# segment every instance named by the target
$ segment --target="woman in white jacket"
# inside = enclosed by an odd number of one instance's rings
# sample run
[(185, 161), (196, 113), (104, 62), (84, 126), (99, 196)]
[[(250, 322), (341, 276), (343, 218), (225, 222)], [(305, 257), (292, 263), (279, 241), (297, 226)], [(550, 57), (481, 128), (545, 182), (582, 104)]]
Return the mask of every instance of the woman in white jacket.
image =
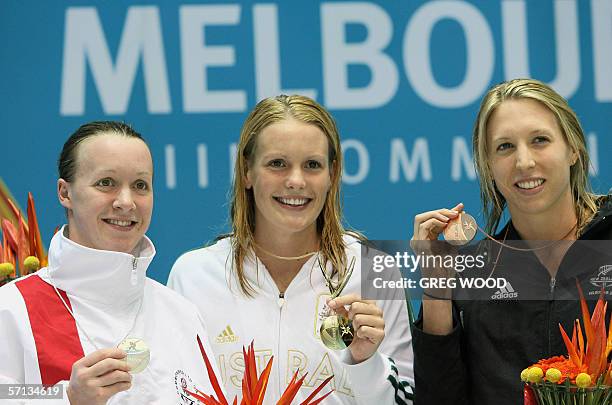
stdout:
[[(243, 369), (242, 348), (253, 340), (260, 369), (274, 356), (273, 368), (266, 396), (266, 404), (277, 400), (296, 370), (308, 374), (297, 398), (303, 400), (326, 378), (332, 375), (331, 387), (336, 391), (324, 401), (329, 404), (382, 403), (406, 403), (413, 379), (411, 338), (406, 305), (402, 300), (366, 300), (361, 298), (361, 250), (363, 238), (358, 233), (345, 231), (341, 223), (340, 183), (342, 170), (342, 156), (338, 132), (333, 119), (325, 109), (308, 97), (282, 95), (259, 102), (243, 124), (236, 160), (231, 211), (232, 233), (218, 239), (214, 245), (185, 253), (177, 260), (171, 272), (168, 285), (195, 303), (207, 321), (211, 341), (227, 393), (239, 394)], [(319, 335), (320, 324), (330, 309), (350, 317), (354, 327), (354, 339), (346, 351), (335, 352), (324, 347)], [(337, 285), (344, 279), (348, 281), (340, 296), (328, 302), (330, 294), (326, 279)], [(348, 273), (353, 258), (356, 264), (354, 273)]]
[[(146, 270), (155, 255), (155, 248), (145, 234), (150, 223), (153, 205), (153, 166), (150, 151), (139, 134), (122, 122), (90, 122), (80, 127), (65, 143), (59, 161), (58, 197), (67, 214), (68, 222), (52, 239), (49, 250), (49, 264), (35, 273), (0, 287), (0, 383), (13, 388), (4, 392), (4, 400), (13, 398), (16, 403), (30, 404), (38, 396), (45, 404), (60, 403), (76, 405), (121, 404), (193, 404), (189, 393), (196, 389), (213, 393), (197, 340), (199, 334), (211, 356), (206, 340), (206, 330), (196, 308), (185, 299), (164, 286), (146, 277)], [(60, 388), (64, 398), (49, 401), (41, 390), (21, 390), (19, 384), (42, 384), (50, 386), (61, 383), (48, 393)]]

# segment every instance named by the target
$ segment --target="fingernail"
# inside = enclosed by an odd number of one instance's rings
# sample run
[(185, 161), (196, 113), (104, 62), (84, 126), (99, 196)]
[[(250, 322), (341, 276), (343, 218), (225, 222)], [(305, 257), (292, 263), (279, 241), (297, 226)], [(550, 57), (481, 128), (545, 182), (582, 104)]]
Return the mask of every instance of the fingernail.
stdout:
[(335, 301), (330, 299), (327, 301), (327, 305), (331, 308), (334, 308), (336, 305)]

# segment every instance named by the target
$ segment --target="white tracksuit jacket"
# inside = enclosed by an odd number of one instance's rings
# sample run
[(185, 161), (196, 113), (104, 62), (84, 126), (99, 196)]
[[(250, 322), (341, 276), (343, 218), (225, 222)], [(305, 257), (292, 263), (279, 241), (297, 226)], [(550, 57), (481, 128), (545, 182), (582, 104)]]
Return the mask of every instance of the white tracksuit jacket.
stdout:
[[(195, 306), (166, 287), (146, 277), (146, 270), (155, 254), (155, 249), (148, 237), (143, 239), (139, 258), (125, 253), (96, 250), (79, 245), (63, 236), (64, 227), (52, 239), (49, 251), (49, 266), (33, 274), (14, 281), (0, 288), (0, 384), (53, 384), (60, 382), (65, 388), (70, 377), (71, 365), (80, 358), (96, 350), (90, 343), (81, 329), (101, 348), (115, 347), (135, 324), (129, 336), (143, 339), (150, 347), (150, 363), (143, 372), (133, 375), (132, 388), (112, 396), (107, 404), (152, 404), (169, 405), (194, 404), (183, 392), (183, 386), (193, 392), (194, 386), (206, 393), (213, 393), (196, 338), (199, 334), (210, 359), (214, 356), (207, 341), (206, 329)], [(12, 400), (0, 399), (0, 403), (39, 403), (47, 405), (54, 403), (68, 404), (68, 400), (64, 392), (64, 400)], [(78, 321), (78, 327), (50, 284), (50, 279), (67, 299)], [(145, 300), (134, 323), (141, 299)]]
[[(230, 238), (225, 238), (211, 246), (185, 253), (174, 264), (167, 285), (196, 304), (207, 323), (210, 343), (217, 357), (217, 362), (227, 392), (232, 400), (240, 391), (243, 370), (242, 347), (254, 342), (260, 373), (271, 356), (275, 357), (264, 404), (275, 404), (296, 370), (309, 373), (296, 399), (304, 400), (325, 378), (333, 374), (334, 378), (322, 393), (332, 388), (336, 391), (322, 402), (326, 404), (390, 404), (405, 403), (404, 393), (395, 389), (393, 384), (400, 380), (414, 385), (413, 372), (413, 356), (407, 309), (404, 301), (381, 300), (377, 302), (384, 312), (386, 337), (375, 355), (360, 364), (350, 364), (351, 357), (347, 350), (339, 353), (326, 348), (319, 339), (320, 318), (329, 294), (315, 256), (307, 261), (280, 298), (278, 289), (262, 262), (247, 258), (244, 266), (246, 275), (257, 287), (255, 298), (248, 298), (240, 292), (236, 278), (230, 275), (231, 251)], [(355, 293), (360, 295), (361, 263), (360, 251), (361, 245), (355, 238), (346, 236), (348, 263), (354, 255), (357, 261), (351, 278), (342, 294)], [(388, 358), (393, 358), (395, 366)]]

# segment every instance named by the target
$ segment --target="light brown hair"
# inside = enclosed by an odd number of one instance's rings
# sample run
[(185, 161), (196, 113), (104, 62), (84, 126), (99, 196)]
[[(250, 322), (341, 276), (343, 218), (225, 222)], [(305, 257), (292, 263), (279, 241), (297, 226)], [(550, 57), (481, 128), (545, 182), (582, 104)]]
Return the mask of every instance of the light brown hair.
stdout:
[(93, 121), (82, 125), (68, 138), (64, 144), (58, 160), (58, 172), (59, 178), (63, 179), (68, 182), (72, 182), (76, 173), (78, 149), (80, 144), (89, 138), (100, 135), (110, 133), (121, 135), (126, 137), (138, 139), (146, 143), (141, 134), (136, 131), (129, 125), (125, 123), (116, 121)]

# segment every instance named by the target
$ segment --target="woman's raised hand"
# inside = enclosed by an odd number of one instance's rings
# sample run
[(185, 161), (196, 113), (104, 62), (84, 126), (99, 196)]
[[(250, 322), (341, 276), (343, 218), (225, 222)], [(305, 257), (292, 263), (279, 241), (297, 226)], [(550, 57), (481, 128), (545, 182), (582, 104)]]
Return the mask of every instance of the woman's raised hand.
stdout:
[(411, 240), (416, 241), (420, 240), (429, 241), (437, 240), (439, 236), (444, 230), (450, 220), (456, 218), (463, 209), (464, 207), (463, 203), (459, 203), (454, 208), (450, 209), (444, 208), (417, 214), (414, 219), (414, 225), (413, 236)]
[(362, 300), (357, 294), (347, 294), (328, 301), (327, 305), (338, 314), (346, 317), (352, 321), (354, 333), (353, 341), (348, 348), (354, 361), (357, 363), (364, 361), (371, 357), (376, 351), (385, 337), (383, 313), (382, 309), (377, 306), (376, 301), (372, 300)]
[(131, 387), (131, 381), (132, 377), (129, 373), (129, 367), (125, 361), (126, 353), (122, 350), (118, 348), (108, 348), (95, 351), (77, 361), (73, 365), (69, 385), (67, 391), (69, 400), (71, 405), (99, 405), (106, 404), (110, 397), (119, 392), (127, 390)]
[[(451, 269), (421, 266), (421, 278), (427, 278), (429, 288), (425, 288), (423, 292), (424, 297), (422, 309), (423, 317), (423, 332), (439, 335), (447, 335), (452, 329), (452, 308), (451, 304), (452, 290), (440, 284), (434, 288), (433, 281), (439, 282), (455, 277), (455, 271)], [(410, 243), (413, 250), (416, 254), (438, 255), (456, 254), (456, 246), (436, 241), (447, 226), (450, 220), (456, 218), (465, 206), (461, 202), (452, 209), (445, 208), (426, 212), (416, 215), (414, 221), (414, 232)]]

